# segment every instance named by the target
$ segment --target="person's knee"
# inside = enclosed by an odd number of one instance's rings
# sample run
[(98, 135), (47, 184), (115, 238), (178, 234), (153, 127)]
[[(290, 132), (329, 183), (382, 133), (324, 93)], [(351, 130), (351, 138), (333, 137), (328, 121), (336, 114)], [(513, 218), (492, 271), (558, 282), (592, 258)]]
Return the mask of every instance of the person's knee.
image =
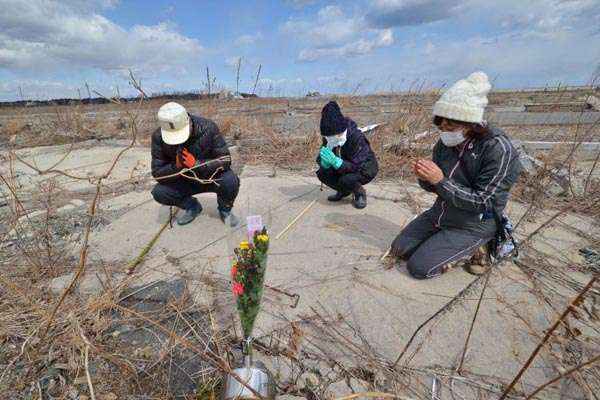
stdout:
[(396, 257), (407, 262), (411, 256), (419, 246), (421, 244), (414, 238), (407, 234), (408, 233), (404, 230), (398, 234), (391, 244), (391, 254)]
[(151, 192), (151, 194), (155, 201), (159, 203), (164, 204), (166, 200), (165, 197), (166, 191), (164, 185), (158, 184), (156, 185), (155, 185)]
[(354, 174), (345, 174), (340, 177), (339, 182), (341, 186), (350, 191), (354, 190), (356, 186), (360, 183), (358, 177)]
[(320, 181), (324, 183), (327, 181), (328, 181), (327, 176), (327, 174), (323, 168), (319, 168), (316, 172), (317, 177)]
[(416, 279), (422, 280), (431, 278), (433, 276), (429, 273), (431, 272), (431, 267), (429, 266), (422, 260), (418, 257), (413, 256), (408, 260), (407, 265), (407, 269), (411, 276)]
[(221, 179), (221, 181), (222, 185), (230, 191), (235, 191), (239, 188), (240, 182), (239, 178), (237, 176), (234, 172), (230, 170), (222, 174)]
[(230, 201), (234, 200), (237, 195), (239, 191), (240, 181), (236, 174), (232, 171), (228, 171), (220, 177), (219, 187), (217, 189), (217, 194)]

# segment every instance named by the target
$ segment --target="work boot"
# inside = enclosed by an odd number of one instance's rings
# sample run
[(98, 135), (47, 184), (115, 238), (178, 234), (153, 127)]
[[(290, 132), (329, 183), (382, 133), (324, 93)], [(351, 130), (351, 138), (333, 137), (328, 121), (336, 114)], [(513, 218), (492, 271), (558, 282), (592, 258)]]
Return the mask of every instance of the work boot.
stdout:
[(238, 217), (230, 210), (232, 209), (223, 209), (219, 208), (219, 214), (221, 221), (225, 224), (230, 227), (237, 227), (240, 221)]
[(177, 221), (178, 225), (185, 225), (191, 223), (202, 211), (202, 207), (200, 203), (195, 198), (191, 198), (186, 205), (184, 214), (177, 217)]
[(360, 209), (364, 209), (367, 205), (367, 198), (365, 189), (361, 186), (354, 190), (352, 203), (355, 208)]
[(327, 197), (328, 201), (333, 202), (338, 202), (345, 198), (345, 197), (349, 196), (349, 194), (345, 194), (341, 192), (338, 191), (334, 194)]

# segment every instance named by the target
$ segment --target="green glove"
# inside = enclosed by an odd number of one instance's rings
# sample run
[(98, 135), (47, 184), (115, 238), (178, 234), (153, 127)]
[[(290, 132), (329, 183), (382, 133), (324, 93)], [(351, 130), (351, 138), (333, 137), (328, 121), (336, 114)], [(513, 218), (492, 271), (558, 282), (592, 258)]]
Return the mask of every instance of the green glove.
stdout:
[(328, 169), (332, 166), (330, 161), (330, 157), (326, 150), (330, 150), (328, 148), (324, 147), (322, 147), (320, 151), (320, 164), (324, 169)]
[(333, 161), (331, 162), (331, 166), (335, 169), (337, 170), (338, 169), (342, 166), (343, 162), (343, 161), (341, 158), (334, 155)]
[(320, 153), (322, 161), (323, 159), (330, 166), (337, 170), (338, 169), (342, 166), (343, 162), (341, 158), (336, 156), (332, 151), (332, 150), (326, 147), (322, 147)]

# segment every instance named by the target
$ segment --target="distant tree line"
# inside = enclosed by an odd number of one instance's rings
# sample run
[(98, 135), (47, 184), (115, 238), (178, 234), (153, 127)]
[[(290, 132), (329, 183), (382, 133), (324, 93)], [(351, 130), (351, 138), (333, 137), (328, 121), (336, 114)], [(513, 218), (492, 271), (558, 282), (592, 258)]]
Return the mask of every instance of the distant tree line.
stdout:
[[(45, 100), (27, 100), (0, 102), (0, 108), (19, 107), (59, 106), (84, 105), (90, 104), (95, 105), (111, 103), (108, 98), (98, 97), (92, 97), (88, 98), (77, 99), (69, 98), (64, 98)], [(233, 96), (229, 91), (224, 97), (223, 93), (213, 93), (209, 94), (205, 93), (183, 92), (175, 92), (173, 93), (159, 93), (153, 94), (148, 98), (167, 101), (176, 100), (200, 100), (225, 97), (226, 99)], [(139, 99), (136, 97), (121, 97), (118, 98), (121, 103), (134, 102)], [(238, 94), (244, 98), (257, 97), (257, 94), (243, 93)]]

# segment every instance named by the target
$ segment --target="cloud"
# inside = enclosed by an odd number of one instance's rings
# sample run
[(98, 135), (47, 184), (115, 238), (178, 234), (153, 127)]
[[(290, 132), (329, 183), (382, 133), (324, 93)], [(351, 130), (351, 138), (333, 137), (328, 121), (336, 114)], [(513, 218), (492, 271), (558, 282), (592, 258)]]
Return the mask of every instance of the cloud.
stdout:
[(263, 39), (263, 36), (261, 32), (257, 32), (256, 34), (250, 35), (252, 34), (247, 34), (240, 36), (234, 41), (234, 45), (241, 47), (253, 45), (257, 43), (259, 41)]
[(241, 59), (242, 64), (243, 62), (243, 61), (242, 57), (238, 56), (231, 56), (233, 57), (228, 57), (225, 61), (225, 65), (229, 67), (236, 67), (236, 69)]
[(449, 18), (455, 14), (460, 6), (466, 0), (372, 0), (371, 9), (367, 15), (367, 20), (373, 27), (384, 28), (415, 25), (419, 25), (442, 20)]
[[(0, 83), (0, 98), (16, 100), (20, 100), (20, 92), (23, 92), (23, 99), (48, 99), (62, 97), (66, 95), (74, 98), (78, 96), (77, 87), (65, 83), (60, 81), (53, 81), (34, 79), (25, 79), (23, 80), (12, 80), (9, 82), (4, 82)], [(82, 96), (85, 95), (82, 91)]]
[(594, 33), (593, 29), (600, 26), (600, 2), (596, 0), (536, 0), (529, 2), (522, 3), (512, 0), (509, 7), (496, 7), (491, 13), (493, 22), (500, 20), (507, 31), (522, 32), (536, 32), (540, 34), (545, 34), (554, 32), (575, 31)]
[(338, 58), (351, 55), (360, 55), (367, 54), (378, 48), (390, 46), (394, 43), (393, 32), (389, 29), (373, 29), (368, 27), (364, 19), (359, 16), (347, 16), (340, 6), (329, 5), (320, 9), (314, 19), (290, 19), (282, 26), (281, 30), (305, 47), (298, 54), (298, 61), (305, 62), (315, 61), (321, 58), (330, 57)]
[(359, 18), (349, 17), (345, 16), (342, 10), (339, 6), (326, 6), (317, 13), (316, 19), (288, 20), (283, 26), (282, 31), (294, 37), (298, 40), (308, 43), (315, 47), (330, 46), (342, 43), (357, 37), (365, 27), (363, 22)]
[(305, 49), (301, 51), (298, 57), (299, 61), (315, 61), (321, 58), (339, 58), (347, 56), (363, 55), (371, 52), (377, 48), (391, 46), (394, 42), (393, 32), (389, 29), (382, 31), (374, 38), (370, 40), (362, 38), (356, 41), (338, 47), (326, 48), (315, 48)]
[(0, 8), (12, 11), (0, 13), (0, 68), (15, 71), (26, 69), (36, 70), (41, 68), (45, 71), (79, 67), (106, 70), (129, 68), (147, 73), (158, 73), (171, 70), (184, 71), (188, 64), (196, 61), (204, 49), (197, 40), (184, 36), (172, 29), (171, 25), (164, 23), (151, 26), (145, 25), (136, 25), (129, 29), (121, 27), (98, 13), (107, 7), (115, 6), (115, 1), (84, 1), (0, 0)]
[(299, 9), (315, 4), (318, 0), (285, 0), (285, 3), (293, 7), (294, 8)]

